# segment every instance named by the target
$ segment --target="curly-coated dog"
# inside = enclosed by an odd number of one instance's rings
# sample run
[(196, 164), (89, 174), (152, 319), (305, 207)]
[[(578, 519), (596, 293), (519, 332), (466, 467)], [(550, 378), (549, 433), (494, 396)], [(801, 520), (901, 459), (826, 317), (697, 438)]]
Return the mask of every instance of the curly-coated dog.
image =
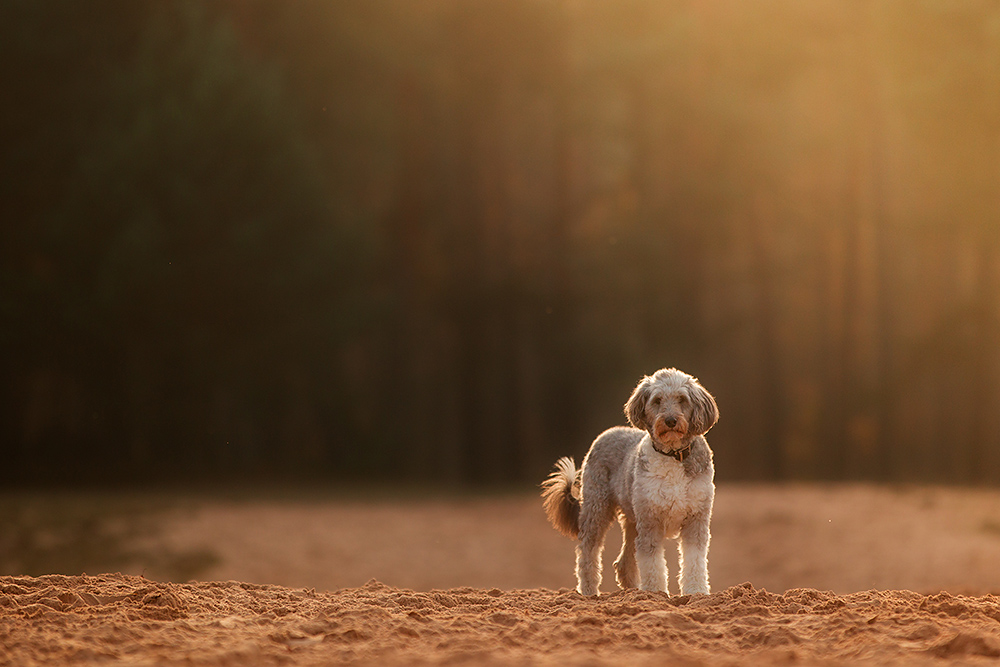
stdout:
[(625, 413), (634, 428), (616, 427), (603, 432), (592, 444), (578, 472), (571, 457), (559, 459), (555, 470), (543, 484), (544, 511), (556, 529), (569, 537), (578, 538), (576, 570), (579, 593), (597, 596), (601, 580), (601, 556), (607, 531), (616, 516), (623, 530), (623, 549), (614, 564), (619, 587), (658, 591), (667, 591), (667, 575), (663, 540), (679, 538), (680, 569), (679, 586), (681, 594), (710, 593), (707, 562), (714, 491), (713, 456), (704, 435), (719, 420), (716, 400), (690, 375), (670, 367), (643, 378), (625, 404)]

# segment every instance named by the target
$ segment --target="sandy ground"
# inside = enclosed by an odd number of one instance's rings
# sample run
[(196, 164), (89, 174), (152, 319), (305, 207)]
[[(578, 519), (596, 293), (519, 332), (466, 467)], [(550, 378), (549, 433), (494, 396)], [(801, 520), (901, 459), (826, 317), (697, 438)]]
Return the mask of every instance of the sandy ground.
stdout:
[[(0, 665), (109, 664), (269, 665), (274, 664), (524, 664), (528, 665), (699, 664), (994, 664), (1000, 655), (1000, 532), (1000, 491), (856, 486), (720, 486), (717, 497), (710, 565), (714, 594), (695, 597), (616, 590), (607, 580), (600, 598), (586, 599), (572, 591), (573, 543), (547, 526), (534, 496), (356, 501), (315, 497), (254, 499), (188, 498), (178, 502), (100, 499), (101, 516), (86, 518), (89, 572), (101, 571), (101, 551), (93, 548), (93, 534), (120, 536), (104, 542), (107, 561), (126, 574), (84, 576), (78, 570), (39, 576), (38, 563), (59, 563), (43, 547), (70, 555), (78, 542), (66, 542), (66, 523), (29, 526), (24, 516), (74, 515), (94, 499), (6, 498), (5, 523), (18, 538), (0, 537), (0, 592)], [(605, 562), (613, 561), (618, 536), (611, 535)], [(117, 515), (108, 507), (146, 507)]]
[[(535, 495), (510, 497), (368, 502), (330, 501), (238, 501), (206, 503), (169, 516), (158, 539), (175, 553), (213, 552), (219, 557), (216, 564), (199, 573), (199, 579), (246, 581), (325, 590), (361, 586), (372, 578), (392, 586), (422, 590), (468, 586), (505, 589), (574, 587), (574, 543), (548, 526)], [(713, 587), (722, 589), (748, 581), (771, 592), (803, 587), (846, 593), (878, 588), (971, 593), (1000, 592), (1000, 491), (935, 488), (891, 488), (868, 486), (722, 486), (718, 489), (713, 520), (710, 568)], [(620, 547), (620, 536), (614, 527), (607, 540), (604, 591), (616, 591), (611, 565)], [(154, 569), (145, 575), (162, 579)], [(676, 574), (676, 557), (669, 567)]]
[(373, 582), (363, 587), (330, 592), (233, 582), (174, 584), (153, 582), (129, 575), (76, 576), (0, 577), (0, 662), (9, 665), (93, 664), (122, 663), (133, 665), (338, 665), (342, 664), (415, 665), (423, 664), (516, 665), (889, 664), (993, 663), (1000, 654), (1000, 598), (871, 591), (844, 596), (812, 589), (793, 589), (778, 595), (745, 584), (705, 596), (677, 596), (631, 591), (587, 599), (568, 589), (513, 590), (462, 588), (418, 593)]

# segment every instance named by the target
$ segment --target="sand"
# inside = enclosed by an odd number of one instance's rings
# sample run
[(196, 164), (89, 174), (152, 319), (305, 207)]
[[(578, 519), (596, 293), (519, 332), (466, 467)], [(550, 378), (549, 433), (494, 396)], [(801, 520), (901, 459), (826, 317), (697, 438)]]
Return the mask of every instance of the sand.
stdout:
[(570, 590), (512, 590), (463, 588), (416, 592), (372, 582), (362, 587), (331, 592), (242, 583), (158, 583), (128, 575), (76, 576), (0, 577), (0, 662), (7, 665), (102, 664), (118, 661), (132, 665), (395, 665), (440, 664), (462, 665), (845, 664), (873, 663), (926, 664), (1000, 657), (1000, 598), (918, 594), (904, 591), (869, 591), (844, 596), (812, 589), (794, 589), (778, 595), (744, 584), (705, 596), (674, 596), (634, 591), (585, 598)]
[[(135, 520), (153, 521), (154, 531), (129, 531), (122, 516), (109, 517), (119, 533), (135, 536), (110, 560), (127, 573), (0, 576), (0, 665), (420, 665), (546, 665), (997, 664), (1000, 644), (1000, 491), (855, 486), (720, 486), (713, 530), (711, 571), (714, 593), (705, 597), (617, 590), (607, 581), (599, 598), (585, 598), (572, 591), (573, 543), (546, 526), (536, 499), (528, 496), (387, 500), (336, 498), (191, 498)], [(169, 581), (162, 554), (202, 554), (196, 581)], [(17, 570), (17, 557), (0, 542), (0, 563)], [(60, 549), (59, 533), (49, 526), (39, 540)], [(70, 497), (66, 505), (79, 509), (89, 501)], [(31, 546), (30, 535), (22, 534), (17, 542)]]

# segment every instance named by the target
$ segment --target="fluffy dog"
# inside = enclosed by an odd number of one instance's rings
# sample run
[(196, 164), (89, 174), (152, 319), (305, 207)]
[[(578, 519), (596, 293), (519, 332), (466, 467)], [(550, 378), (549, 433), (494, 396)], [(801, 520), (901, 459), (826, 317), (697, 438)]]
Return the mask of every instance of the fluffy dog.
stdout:
[(633, 428), (617, 427), (605, 431), (593, 442), (578, 472), (571, 457), (564, 457), (556, 463), (556, 469), (543, 484), (542, 499), (547, 516), (555, 528), (570, 538), (578, 538), (576, 569), (579, 593), (597, 596), (601, 580), (601, 556), (607, 531), (616, 516), (623, 530), (623, 549), (614, 564), (619, 587), (658, 591), (667, 591), (667, 575), (663, 540), (679, 538), (680, 570), (678, 581), (681, 594), (710, 593), (707, 562), (714, 491), (713, 456), (704, 435), (718, 420), (718, 407), (713, 397), (690, 375), (670, 367), (642, 379), (623, 408)]

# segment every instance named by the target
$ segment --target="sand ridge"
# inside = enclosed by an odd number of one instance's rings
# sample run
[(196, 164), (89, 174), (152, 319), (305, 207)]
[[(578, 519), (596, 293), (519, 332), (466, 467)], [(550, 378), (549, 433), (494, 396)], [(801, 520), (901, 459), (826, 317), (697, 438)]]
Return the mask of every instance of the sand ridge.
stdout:
[(404, 665), (423, 664), (492, 665), (735, 664), (943, 664), (1000, 657), (1000, 598), (993, 596), (924, 595), (907, 591), (870, 591), (844, 595), (804, 588), (774, 594), (746, 583), (705, 596), (680, 596), (628, 590), (588, 599), (570, 590), (529, 589), (517, 590), (462, 588), (421, 592), (371, 582), (361, 587), (328, 592), (235, 582), (163, 583), (129, 575), (111, 574), (95, 576), (0, 577), (0, 665), (96, 665), (119, 661), (134, 665), (268, 665), (285, 664)]

